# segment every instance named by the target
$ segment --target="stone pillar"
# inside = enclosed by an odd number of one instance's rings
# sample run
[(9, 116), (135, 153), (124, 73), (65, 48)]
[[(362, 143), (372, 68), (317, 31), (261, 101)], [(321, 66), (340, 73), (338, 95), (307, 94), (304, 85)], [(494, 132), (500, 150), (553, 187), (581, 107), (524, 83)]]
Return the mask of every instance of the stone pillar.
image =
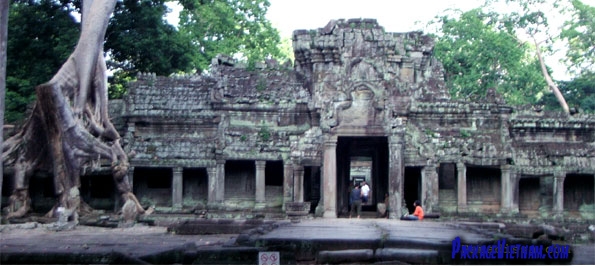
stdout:
[(510, 165), (502, 165), (500, 171), (501, 169), (501, 200), (500, 213), (511, 213), (512, 211), (513, 194), (512, 193), (512, 179)]
[(294, 201), (293, 200), (293, 170), (292, 165), (290, 160), (284, 160), (283, 165), (284, 178), (283, 187), (283, 204), (282, 208), (285, 212), (285, 207), (286, 203)]
[(181, 167), (175, 167), (171, 170), (173, 171), (172, 180), (172, 207), (177, 209), (181, 209), (182, 208), (183, 198), (183, 168)]
[(438, 204), (439, 200), (438, 181), (438, 176), (437, 169), (436, 165), (427, 165), (422, 169), (421, 176), (421, 181), (422, 185), (421, 192), (421, 201), (425, 212), (428, 213), (433, 212), (434, 207)]
[(294, 196), (293, 201), (296, 202), (303, 202), (304, 200), (303, 186), (304, 178), (304, 167), (300, 165), (295, 165), (293, 168), (293, 172), (294, 182), (293, 186), (294, 190)]
[(208, 203), (206, 204), (210, 205), (215, 204), (217, 201), (217, 170), (217, 166), (213, 166), (215, 167), (209, 167), (207, 168), (208, 180)]
[(511, 212), (517, 214), (519, 213), (519, 188), (520, 176), (517, 172), (516, 170), (511, 167), (510, 171), (511, 189), (512, 201), (511, 205), (512, 207)]
[(404, 194), (403, 195), (404, 175), (404, 165), (402, 136), (391, 136), (389, 139), (389, 165), (388, 186), (389, 200), (389, 218), (394, 219), (400, 218), (402, 210), (402, 206)]
[(562, 214), (564, 208), (563, 204), (564, 200), (564, 182), (566, 174), (565, 172), (560, 171), (556, 171), (554, 174), (553, 193), (553, 212), (556, 214)]
[(216, 173), (216, 181), (215, 200), (220, 203), (224, 202), (225, 196), (225, 160), (217, 160)]
[(255, 177), (256, 175), (255, 186), (256, 186), (255, 190), (255, 194), (256, 208), (260, 208), (260, 207), (264, 208), (265, 200), (265, 173), (266, 161), (255, 161), (255, 166), (256, 172)]
[(466, 178), (466, 167), (464, 163), (460, 162), (456, 163), (457, 169), (457, 208), (458, 212), (466, 212), (467, 210), (467, 194), (466, 183), (467, 185)]
[(323, 193), (322, 195), (323, 199), (324, 211), (323, 218), (337, 218), (336, 207), (336, 191), (337, 187), (336, 180), (336, 172), (337, 168), (336, 161), (336, 156), (337, 138), (330, 138), (325, 141), (324, 145), (323, 166)]

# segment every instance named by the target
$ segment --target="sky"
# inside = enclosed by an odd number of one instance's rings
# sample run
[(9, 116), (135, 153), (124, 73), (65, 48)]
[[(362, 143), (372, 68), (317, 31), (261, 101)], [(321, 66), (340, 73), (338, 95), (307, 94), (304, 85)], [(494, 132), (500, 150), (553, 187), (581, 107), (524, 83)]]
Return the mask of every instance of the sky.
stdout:
[(323, 27), (332, 19), (373, 18), (388, 32), (405, 32), (423, 29), (423, 25), (416, 26), (416, 22), (426, 23), (442, 11), (449, 8), (456, 8), (466, 11), (479, 6), (485, 1), (481, 0), (376, 0), (269, 0), (271, 4), (267, 13), (267, 17), (280, 32), (282, 37), (291, 37), (294, 30), (301, 29), (315, 29)]
[[(269, 0), (271, 4), (267, 13), (267, 17), (274, 27), (279, 30), (282, 38), (291, 38), (293, 31), (299, 29), (315, 29), (323, 27), (332, 19), (373, 18), (388, 32), (405, 32), (419, 30), (424, 30), (426, 24), (447, 9), (458, 9), (465, 11), (481, 6), (485, 0)], [(545, 57), (546, 64), (553, 70), (552, 76), (556, 80), (569, 80), (573, 78), (567, 73), (565, 65), (559, 62), (565, 55), (565, 47), (561, 43), (554, 47), (558, 50), (555, 54)], [(586, 4), (595, 6), (595, 0), (581, 0)], [(560, 16), (560, 22), (550, 21), (551, 25), (561, 25), (564, 19)]]
[[(324, 27), (331, 19), (374, 18), (388, 32), (405, 32), (425, 29), (425, 25), (437, 15), (443, 14), (445, 9), (458, 9), (465, 11), (481, 6), (485, 0), (269, 0), (270, 4), (266, 17), (279, 30), (282, 38), (291, 38), (293, 31), (300, 29), (316, 29)], [(547, 64), (553, 71), (552, 75), (555, 80), (568, 80), (572, 78), (566, 72), (566, 68), (559, 60), (564, 57), (565, 51), (563, 45), (557, 45), (558, 52), (545, 58)], [(595, 6), (595, 0), (581, 0), (586, 4)], [(177, 12), (173, 12), (170, 17), (177, 17)], [(564, 17), (560, 16), (559, 25), (563, 22)], [(550, 21), (550, 25), (556, 25), (556, 22)]]

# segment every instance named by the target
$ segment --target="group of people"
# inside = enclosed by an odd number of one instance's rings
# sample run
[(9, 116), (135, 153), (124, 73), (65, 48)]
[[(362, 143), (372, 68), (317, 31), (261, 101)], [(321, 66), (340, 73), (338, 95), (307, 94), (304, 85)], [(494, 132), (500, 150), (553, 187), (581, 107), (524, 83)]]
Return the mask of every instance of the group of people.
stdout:
[(351, 207), (350, 214), (350, 219), (354, 213), (355, 211), (357, 214), (357, 218), (360, 218), (361, 212), (361, 208), (362, 204), (366, 204), (368, 202), (369, 196), (370, 188), (364, 180), (361, 184), (361, 189), (359, 184), (356, 184), (354, 188), (351, 190), (350, 195), (350, 203)]
[[(356, 184), (354, 188), (350, 192), (349, 198), (350, 206), (350, 213), (349, 218), (353, 218), (352, 217), (355, 213), (359, 219), (361, 215), (362, 204), (366, 204), (369, 200), (370, 188), (366, 182), (362, 180), (361, 184)], [(424, 216), (424, 212), (420, 201), (416, 200), (414, 203), (415, 209), (412, 214), (404, 214), (401, 218), (401, 220), (423, 220)]]

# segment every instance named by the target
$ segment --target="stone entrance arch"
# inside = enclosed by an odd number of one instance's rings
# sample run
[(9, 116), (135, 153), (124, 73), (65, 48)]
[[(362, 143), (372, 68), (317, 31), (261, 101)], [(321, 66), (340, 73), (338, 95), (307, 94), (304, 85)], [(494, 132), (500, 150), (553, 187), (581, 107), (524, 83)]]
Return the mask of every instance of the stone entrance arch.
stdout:
[(387, 137), (369, 136), (339, 136), (337, 143), (337, 192), (337, 208), (339, 216), (346, 214), (348, 215), (349, 207), (349, 196), (350, 187), (355, 183), (359, 184), (365, 180), (371, 188), (370, 195), (368, 204), (362, 204), (363, 211), (376, 211), (376, 204), (380, 202), (384, 202), (384, 198), (388, 191), (388, 144)]

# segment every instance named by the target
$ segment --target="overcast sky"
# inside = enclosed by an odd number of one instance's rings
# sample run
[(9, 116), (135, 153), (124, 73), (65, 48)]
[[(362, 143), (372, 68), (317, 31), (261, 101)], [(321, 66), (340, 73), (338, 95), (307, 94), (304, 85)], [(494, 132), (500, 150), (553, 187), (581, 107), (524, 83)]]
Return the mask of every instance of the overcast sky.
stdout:
[[(280, 32), (282, 37), (291, 37), (294, 30), (301, 29), (315, 29), (323, 27), (332, 19), (373, 18), (388, 32), (405, 32), (417, 30), (424, 30), (427, 23), (447, 9), (458, 9), (465, 11), (479, 7), (483, 4), (485, 0), (269, 0), (271, 5), (266, 16)], [(558, 44), (555, 48), (559, 50), (555, 55), (546, 55), (546, 62), (553, 70), (553, 78), (557, 80), (568, 80), (572, 78), (566, 73), (566, 68), (560, 61), (565, 55), (564, 45)], [(560, 26), (566, 17), (559, 16), (550, 19), (550, 26)], [(595, 0), (581, 0), (586, 4), (595, 6)], [(507, 10), (510, 7), (502, 5)], [(557, 17), (561, 20), (554, 21)]]
[(271, 4), (266, 17), (272, 22), (273, 26), (279, 29), (282, 37), (291, 37), (293, 30), (300, 29), (315, 29), (323, 27), (332, 19), (369, 18), (377, 19), (378, 23), (388, 32), (404, 32), (423, 29), (423, 25), (416, 26), (416, 22), (426, 23), (442, 11), (448, 8), (457, 8), (466, 11), (481, 5), (483, 0), (385, 0), (269, 0)]
[[(267, 13), (267, 17), (280, 32), (282, 38), (290, 38), (294, 30), (301, 29), (315, 29), (323, 27), (332, 19), (373, 18), (388, 32), (405, 32), (417, 30), (424, 30), (427, 23), (447, 9), (458, 9), (465, 11), (481, 6), (485, 0), (269, 0), (271, 4)], [(567, 80), (571, 78), (565, 72), (565, 66), (558, 61), (565, 55), (564, 46), (558, 46), (559, 52), (555, 55), (546, 57), (546, 62), (554, 71), (553, 78), (557, 80)], [(581, 0), (586, 4), (595, 6), (595, 0)], [(174, 11), (169, 17), (177, 17), (177, 13), (174, 7)], [(565, 18), (559, 15), (560, 20), (558, 23), (562, 23)], [(173, 19), (169, 21), (177, 25), (177, 19)], [(550, 24), (555, 26), (556, 22), (550, 20)]]

